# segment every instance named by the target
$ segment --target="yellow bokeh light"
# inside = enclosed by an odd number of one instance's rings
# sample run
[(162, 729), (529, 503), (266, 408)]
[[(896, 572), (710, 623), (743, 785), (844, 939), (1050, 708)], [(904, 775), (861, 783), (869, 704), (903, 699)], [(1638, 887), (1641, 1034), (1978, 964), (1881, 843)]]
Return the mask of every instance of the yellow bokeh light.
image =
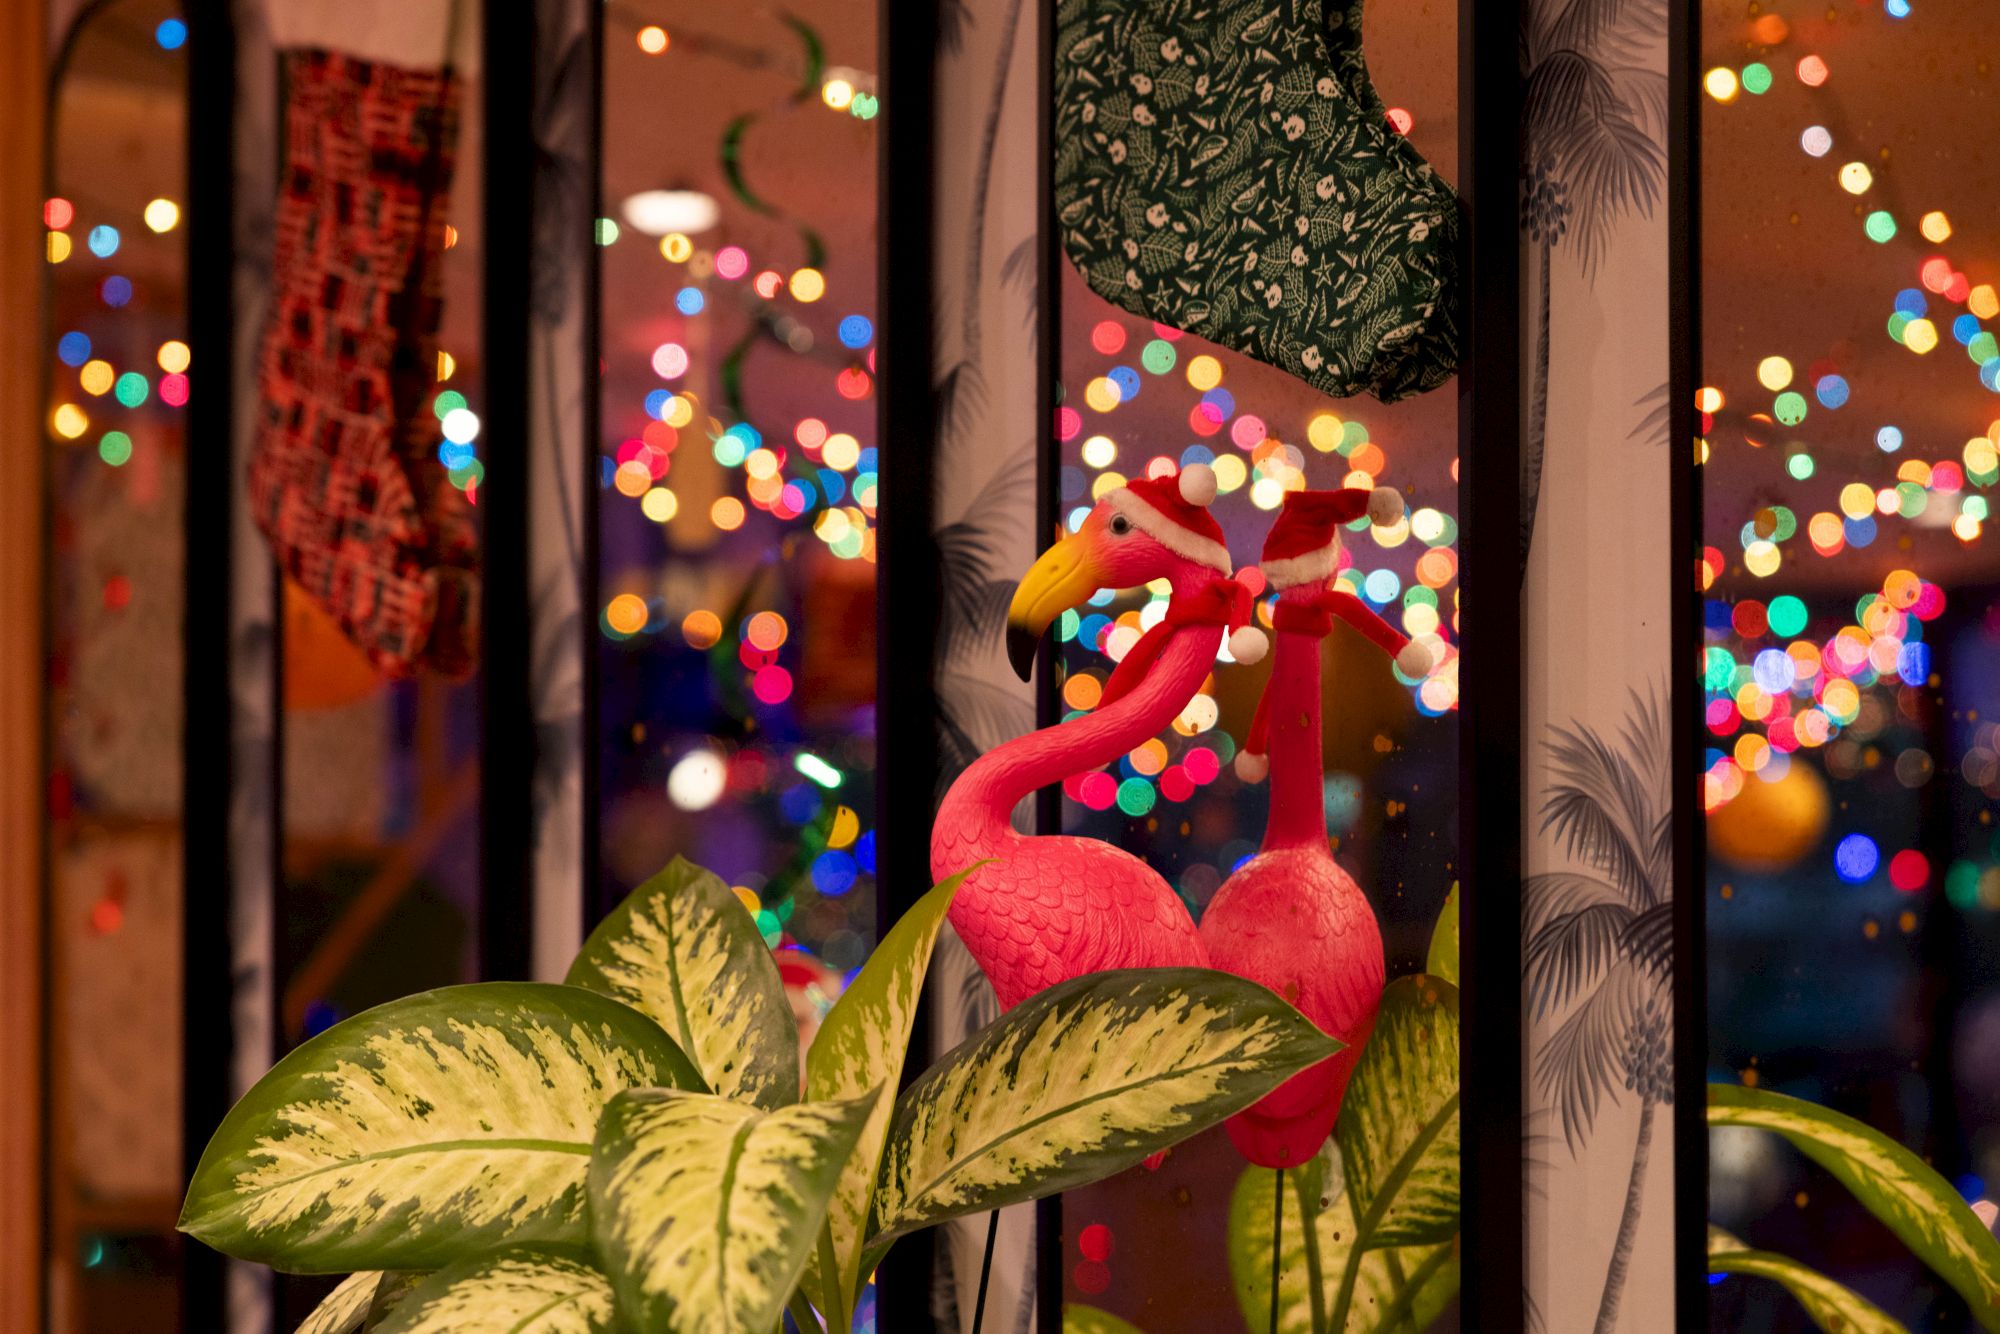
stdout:
[(851, 808), (844, 805), (837, 808), (828, 837), (828, 847), (838, 850), (849, 847), (856, 841), (860, 832), (860, 824), (857, 813)]
[(1768, 577), (1776, 572), (1782, 561), (1780, 550), (1774, 542), (1759, 540), (1751, 543), (1744, 553), (1744, 566), (1756, 577)]
[(1309, 421), (1307, 434), (1309, 443), (1319, 452), (1333, 452), (1343, 440), (1343, 421), (1332, 413), (1318, 413)]
[(658, 55), (664, 53), (670, 45), (669, 34), (659, 25), (648, 25), (639, 29), (636, 38), (639, 48), (648, 55)]
[(1766, 389), (1775, 392), (1783, 389), (1790, 384), (1794, 374), (1792, 365), (1786, 358), (1779, 356), (1768, 356), (1761, 361), (1757, 369), (1758, 380)]
[(715, 527), (724, 531), (733, 531), (741, 527), (745, 520), (746, 512), (742, 502), (732, 497), (725, 496), (718, 499), (710, 506), (710, 519)]
[(1976, 437), (1969, 441), (1962, 452), (1968, 472), (1979, 475), (1990, 474), (2000, 467), (2000, 450), (1989, 439)]
[(653, 487), (644, 494), (641, 501), (641, 509), (645, 516), (654, 522), (663, 524), (672, 520), (678, 512), (678, 498), (670, 489), (663, 487)]
[(825, 293), (825, 280), (820, 271), (814, 268), (806, 267), (794, 271), (789, 280), (789, 291), (794, 299), (803, 303), (811, 303), (820, 299)]
[(1937, 346), (1938, 336), (1935, 325), (1929, 320), (1924, 318), (1918, 318), (1910, 321), (1904, 330), (1902, 341), (1910, 350), (1920, 355), (1926, 354)]
[(1185, 373), (1187, 381), (1196, 391), (1207, 392), (1221, 383), (1223, 376), (1222, 364), (1213, 356), (1201, 353), (1188, 362)]
[(1251, 501), (1257, 508), (1267, 510), (1275, 509), (1282, 502), (1284, 491), (1282, 483), (1270, 477), (1263, 477), (1251, 485)]
[(142, 215), (145, 225), (156, 234), (162, 234), (174, 229), (180, 220), (180, 210), (177, 204), (163, 197), (151, 200), (145, 207)]
[(1990, 319), (2000, 315), (2000, 291), (1990, 284), (1982, 284), (1972, 289), (1968, 296), (1968, 309), (1976, 316), (1982, 319)]
[(633, 460), (619, 465), (614, 474), (614, 486), (622, 494), (631, 498), (637, 498), (643, 495), (652, 484), (651, 472), (644, 463)]
[(79, 370), (79, 385), (88, 393), (94, 396), (99, 396), (109, 391), (114, 384), (116, 376), (113, 368), (108, 362), (101, 359), (94, 359), (85, 363)]
[(1946, 215), (1940, 211), (1930, 211), (1923, 216), (1919, 225), (1922, 235), (1928, 240), (1935, 243), (1942, 243), (1950, 237), (1953, 229)]
[(1857, 161), (1846, 163), (1839, 171), (1839, 180), (1841, 187), (1849, 193), (1855, 195), (1863, 194), (1872, 186), (1873, 180), (1872, 172), (1864, 163)]
[(1212, 466), (1216, 475), (1218, 491), (1224, 494), (1233, 492), (1241, 487), (1248, 478), (1248, 467), (1238, 455), (1228, 454), (1216, 458)]
[(859, 441), (851, 435), (843, 432), (827, 437), (822, 452), (822, 460), (829, 468), (844, 472), (857, 466), (860, 450)]
[(719, 642), (722, 632), (721, 620), (715, 613), (707, 610), (696, 610), (688, 614), (683, 620), (681, 628), (684, 641), (692, 648), (705, 651)]
[(82, 409), (73, 404), (63, 404), (55, 408), (51, 416), (51, 425), (56, 434), (66, 439), (75, 439), (82, 435), (89, 427), (89, 419)]
[(186, 372), (191, 362), (191, 351), (186, 343), (176, 340), (171, 340), (160, 345), (156, 355), (157, 364), (165, 373), (176, 374)]
[(1107, 467), (1116, 460), (1116, 444), (1108, 437), (1100, 434), (1091, 436), (1084, 441), (1081, 450), (1082, 461), (1088, 466), (1099, 469)]
[(775, 452), (761, 447), (751, 452), (744, 460), (743, 466), (746, 473), (753, 478), (762, 479), (775, 476), (779, 469), (779, 462)]
[(437, 382), (446, 382), (455, 374), (456, 366), (456, 359), (449, 353), (441, 349), (437, 353), (436, 378)]
[(1733, 70), (1720, 66), (1709, 69), (1703, 80), (1705, 91), (1717, 102), (1726, 104), (1733, 101), (1738, 95), (1740, 85), (1738, 77)]
[(691, 256), (693, 249), (692, 242), (684, 233), (670, 232), (663, 236), (659, 243), (660, 252), (669, 262), (680, 263), (684, 262)]
[(66, 233), (59, 231), (50, 231), (47, 236), (47, 260), (51, 263), (61, 263), (69, 257), (72, 251), (72, 241)]
[(1698, 389), (1696, 396), (1697, 411), (1710, 414), (1720, 411), (1724, 403), (1724, 396), (1718, 388), (1707, 386)]
[(1091, 379), (1086, 385), (1084, 393), (1085, 403), (1094, 411), (1100, 413), (1108, 413), (1120, 403), (1122, 396), (1116, 384), (1106, 377), (1099, 376)]
[(646, 602), (635, 594), (626, 593), (613, 597), (605, 610), (606, 624), (616, 633), (629, 636), (637, 633), (645, 627), (648, 617)]
[(693, 420), (694, 406), (689, 397), (683, 394), (674, 396), (667, 404), (662, 419), (666, 424), (678, 430), (685, 427)]
[(1105, 471), (1092, 481), (1091, 496), (1093, 503), (1102, 499), (1105, 495), (1126, 485), (1127, 479), (1121, 474), (1115, 471)]
[(837, 77), (829, 79), (822, 85), (821, 96), (825, 106), (835, 110), (843, 110), (851, 105), (855, 92), (854, 86), (849, 80)]
[(1842, 488), (1839, 498), (1839, 506), (1842, 513), (1851, 519), (1861, 519), (1869, 516), (1875, 508), (1875, 492), (1866, 483), (1852, 482)]

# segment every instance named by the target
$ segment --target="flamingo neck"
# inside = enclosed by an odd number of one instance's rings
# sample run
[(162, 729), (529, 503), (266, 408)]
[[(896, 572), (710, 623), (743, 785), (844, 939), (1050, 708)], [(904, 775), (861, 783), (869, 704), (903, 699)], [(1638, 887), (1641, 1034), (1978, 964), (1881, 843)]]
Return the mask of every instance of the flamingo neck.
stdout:
[[(1327, 848), (1322, 739), (1322, 694), (1321, 635), (1281, 627), (1275, 631), (1272, 674), (1266, 686), (1268, 713), (1268, 752), (1270, 763), (1270, 802), (1263, 851), (1308, 847)], [(1308, 584), (1281, 593), (1280, 604), (1306, 605), (1319, 595), (1319, 586)]]
[(1037, 789), (1112, 762), (1161, 732), (1183, 709), (1213, 665), (1223, 632), (1219, 626), (1191, 625), (1174, 631), (1152, 670), (1127, 696), (1100, 710), (1030, 734), (989, 751), (968, 770), (968, 779), (978, 770), (1002, 820), (1021, 799)]

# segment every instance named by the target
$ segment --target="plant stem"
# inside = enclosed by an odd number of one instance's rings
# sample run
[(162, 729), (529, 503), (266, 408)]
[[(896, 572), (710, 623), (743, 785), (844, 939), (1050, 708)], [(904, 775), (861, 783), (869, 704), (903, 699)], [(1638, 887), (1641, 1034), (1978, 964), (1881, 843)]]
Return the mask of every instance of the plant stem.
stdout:
[(1269, 1334), (1279, 1334), (1278, 1325), (1280, 1290), (1283, 1210), (1285, 1188), (1284, 1168), (1276, 1169), (1270, 1294)]
[(813, 1310), (812, 1306), (803, 1289), (796, 1289), (786, 1303), (800, 1334), (816, 1334), (820, 1327), (820, 1323)]
[(998, 1209), (989, 1212), (989, 1220), (978, 1287), (971, 1334), (980, 1334), (987, 1295), (997, 1233)]
[(1410, 1276), (1384, 1310), (1377, 1326), (1378, 1330), (1388, 1330), (1398, 1319), (1413, 1319), (1414, 1302), (1431, 1277), (1451, 1258), (1453, 1248), (1450, 1242), (1441, 1244)]
[(1648, 1166), (1654, 1107), (1652, 1099), (1642, 1099), (1640, 1118), (1625, 1202), (1595, 1326), (1596, 1334), (1607, 1334), (1616, 1327), (1620, 1301), (1634, 1244), (1646, 1171)]
[(825, 1316), (827, 1334), (849, 1334), (850, 1311), (829, 1224), (823, 1221), (818, 1240), (818, 1254), (823, 1286), (822, 1312)]
[(1309, 1198), (1307, 1172), (1294, 1172), (1294, 1184), (1298, 1192), (1301, 1223), (1303, 1228), (1308, 1272), (1309, 1305), (1312, 1334), (1327, 1334), (1327, 1313), (1325, 1303), (1323, 1264), (1318, 1244), (1317, 1229), (1319, 1202), (1316, 1197)]

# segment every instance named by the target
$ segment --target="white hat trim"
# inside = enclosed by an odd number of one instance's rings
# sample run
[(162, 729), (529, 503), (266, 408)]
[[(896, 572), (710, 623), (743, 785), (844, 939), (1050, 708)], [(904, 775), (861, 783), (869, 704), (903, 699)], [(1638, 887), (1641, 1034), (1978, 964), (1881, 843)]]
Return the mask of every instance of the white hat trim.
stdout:
[(1227, 549), (1220, 543), (1195, 533), (1173, 520), (1127, 487), (1118, 487), (1108, 494), (1107, 498), (1118, 512), (1123, 514), (1142, 530), (1180, 556), (1217, 571), (1226, 577), (1234, 570)]
[(1279, 591), (1307, 584), (1328, 581), (1337, 571), (1341, 543), (1337, 538), (1317, 550), (1293, 557), (1264, 560), (1261, 564), (1269, 588)]

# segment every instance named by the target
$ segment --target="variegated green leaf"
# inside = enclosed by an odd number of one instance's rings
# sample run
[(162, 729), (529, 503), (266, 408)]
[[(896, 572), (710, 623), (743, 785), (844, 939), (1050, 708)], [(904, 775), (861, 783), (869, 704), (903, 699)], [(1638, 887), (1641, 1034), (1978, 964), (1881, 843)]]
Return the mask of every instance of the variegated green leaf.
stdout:
[(1435, 1244), (1450, 1239), (1460, 1228), (1459, 1018), (1457, 988), (1432, 976), (1416, 975), (1396, 979), (1385, 989), (1377, 1022), (1347, 1090), (1335, 1133), (1363, 1248)]
[[(900, 1084), (914, 1019), (932, 951), (955, 893), (967, 872), (960, 872), (934, 887), (895, 923), (825, 1018), (807, 1057), (806, 1096), (821, 1101), (852, 1098), (876, 1088), (895, 1090)], [(828, 1216), (835, 1255), (841, 1264), (841, 1290), (851, 1299), (859, 1290), (861, 1256), (874, 1182), (894, 1104), (888, 1096), (878, 1100), (840, 1179)], [(816, 1258), (812, 1262), (815, 1291), (827, 1291)]]
[[(1322, 1322), (1329, 1320), (1344, 1282), (1352, 1284), (1342, 1334), (1385, 1334), (1401, 1328), (1427, 1329), (1457, 1293), (1460, 1278), (1454, 1242), (1397, 1249), (1354, 1250), (1355, 1222), (1337, 1159), (1324, 1155), (1284, 1175), (1287, 1192), (1279, 1277), (1278, 1334), (1314, 1334), (1313, 1291), (1317, 1281)], [(1232, 1193), (1228, 1219), (1228, 1251), (1232, 1280), (1250, 1334), (1270, 1334), (1272, 1230), (1277, 1173), (1269, 1168), (1247, 1167)], [(1303, 1224), (1307, 1203), (1317, 1207), (1310, 1235)]]
[(1711, 1226), (1709, 1233), (1709, 1272), (1764, 1277), (1782, 1284), (1797, 1300), (1817, 1326), (1828, 1334), (1909, 1334), (1906, 1327), (1857, 1293), (1838, 1282), (1790, 1258), (1770, 1252), (1754, 1250), (1721, 1229)]
[(379, 1328), (381, 1334), (609, 1334), (615, 1327), (614, 1299), (608, 1279), (580, 1253), (532, 1246), (511, 1246), (461, 1260), (429, 1276), (403, 1299)]
[(1208, 969), (1158, 968), (1096, 973), (1065, 982), (1033, 996), (944, 1057), (898, 1101), (879, 1180), (874, 1254), (899, 1235), (949, 1219), (1074, 1188), (1110, 1176), (1248, 1106), (1291, 1075), (1340, 1048), (1275, 994), (1246, 979)]
[(637, 889), (592, 932), (570, 968), (566, 981), (625, 1002), (654, 1019), (691, 1058), (710, 1088), (720, 1094), (770, 1108), (798, 1101), (798, 1031), (773, 957), (744, 904), (727, 884), (710, 872), (679, 857)]
[(383, 1274), (379, 1271), (363, 1271), (349, 1276), (321, 1301), (297, 1328), (294, 1334), (351, 1334), (360, 1329), (368, 1315)]
[(616, 1001), (573, 987), (530, 983), (483, 983), (425, 992), (372, 1009), (313, 1038), (279, 1062), (233, 1109), (212, 1138), (193, 1177), (179, 1226), (217, 1250), (295, 1272), (433, 1268), (505, 1241), (584, 1241), (585, 1178), (592, 1135), (604, 1102), (624, 1087), (700, 1082), (692, 1067), (651, 1019)]
[(424, 1271), (383, 1271), (376, 1289), (365, 1320), (360, 1328), (368, 1334), (374, 1334), (402, 1300), (420, 1283), (430, 1275)]
[(1102, 1309), (1086, 1305), (1068, 1303), (1063, 1306), (1063, 1321), (1062, 1334), (1143, 1334), (1138, 1327)]
[(879, 1094), (842, 1102), (807, 1102), (767, 1113), (745, 1103), (667, 1089), (625, 1093), (611, 1101), (600, 1126), (589, 1174), (593, 1235), (611, 1273), (621, 1312), (635, 1327), (684, 1334), (731, 1334), (772, 1329), (803, 1271), (807, 1256), (821, 1230), (831, 1193)]
[(1455, 986), (1459, 985), (1459, 946), (1460, 932), (1459, 883), (1454, 881), (1446, 901), (1435, 924), (1428, 951), (1425, 972)]
[(1988, 1331), (2000, 1331), (2000, 1240), (1982, 1224), (1956, 1190), (1910, 1150), (1862, 1122), (1815, 1104), (1762, 1089), (1713, 1084), (1709, 1085), (1709, 1124), (1749, 1126), (1777, 1132), (1837, 1179), (1908, 1248), (1965, 1299), (1975, 1319)]

